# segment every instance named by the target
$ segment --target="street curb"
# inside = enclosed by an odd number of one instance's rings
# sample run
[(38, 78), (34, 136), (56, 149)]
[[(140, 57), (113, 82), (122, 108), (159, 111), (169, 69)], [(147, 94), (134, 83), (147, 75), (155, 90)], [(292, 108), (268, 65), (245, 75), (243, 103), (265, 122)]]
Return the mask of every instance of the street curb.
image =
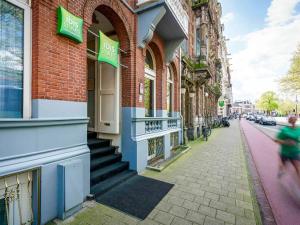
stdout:
[(239, 126), (242, 140), (243, 149), (245, 154), (245, 159), (247, 166), (247, 172), (250, 189), (252, 197), (252, 201), (254, 210), (255, 218), (257, 225), (276, 225), (276, 222), (271, 208), (263, 187), (260, 181), (260, 178), (255, 164), (251, 153), (249, 147), (244, 131), (239, 122)]

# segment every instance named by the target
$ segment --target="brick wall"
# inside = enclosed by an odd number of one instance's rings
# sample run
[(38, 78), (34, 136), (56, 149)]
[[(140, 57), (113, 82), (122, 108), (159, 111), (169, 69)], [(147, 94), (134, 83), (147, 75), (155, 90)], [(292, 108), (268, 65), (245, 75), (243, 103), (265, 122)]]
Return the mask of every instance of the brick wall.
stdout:
[[(97, 10), (107, 17), (114, 27), (120, 42), (120, 48), (127, 53), (121, 53), (121, 63), (127, 67), (121, 67), (122, 91), (122, 106), (128, 106), (143, 107), (144, 103), (139, 101), (139, 84), (144, 82), (144, 71), (145, 49), (137, 48), (137, 16), (132, 13), (126, 6), (119, 1), (103, 0), (45, 0), (41, 1), (33, 1), (32, 10), (32, 99), (49, 99), (73, 101), (79, 101), (83, 102), (87, 101), (87, 85), (86, 44), (87, 30), (92, 23), (92, 16), (95, 10)], [(56, 34), (57, 24), (57, 18), (56, 11), (59, 4), (72, 13), (84, 19), (83, 43), (79, 44), (65, 37), (60, 36)], [(166, 109), (166, 69), (163, 42), (158, 35), (154, 35), (153, 39), (149, 46), (154, 51), (157, 64), (157, 109)], [(175, 111), (179, 110), (179, 84), (178, 86), (179, 79), (176, 79), (175, 86), (175, 94), (174, 103)], [(176, 59), (173, 66), (176, 73), (179, 77), (179, 60)], [(133, 8), (135, 0), (130, 0), (129, 3)]]

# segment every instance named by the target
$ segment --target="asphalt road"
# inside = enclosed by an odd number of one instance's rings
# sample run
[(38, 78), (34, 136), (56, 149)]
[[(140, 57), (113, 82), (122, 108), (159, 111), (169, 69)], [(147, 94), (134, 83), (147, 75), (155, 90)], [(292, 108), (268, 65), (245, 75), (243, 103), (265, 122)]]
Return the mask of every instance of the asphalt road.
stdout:
[(273, 139), (273, 137), (274, 139), (282, 126), (278, 125), (277, 126), (265, 125), (261, 125), (252, 121), (248, 121), (248, 122), (256, 127), (261, 131)]

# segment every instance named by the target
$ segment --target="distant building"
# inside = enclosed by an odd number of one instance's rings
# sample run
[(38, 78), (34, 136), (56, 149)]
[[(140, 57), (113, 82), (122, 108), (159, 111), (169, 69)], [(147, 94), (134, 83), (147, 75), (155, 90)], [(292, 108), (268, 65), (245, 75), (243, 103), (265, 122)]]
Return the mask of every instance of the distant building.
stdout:
[(255, 109), (255, 105), (251, 102), (248, 100), (245, 100), (241, 101), (235, 101), (233, 104), (233, 105), (231, 109), (231, 113), (237, 113), (241, 114), (248, 113), (254, 113)]
[(226, 38), (223, 34), (224, 29), (224, 25), (222, 25), (221, 28), (221, 32), (222, 34), (220, 40), (220, 44), (218, 47), (218, 55), (221, 62), (221, 71), (222, 77), (221, 81), (222, 91), (222, 96), (219, 98), (218, 103), (218, 115), (224, 117), (229, 116), (233, 101), (232, 88), (231, 78), (230, 69), (230, 64), (228, 56), (229, 55), (226, 43)]

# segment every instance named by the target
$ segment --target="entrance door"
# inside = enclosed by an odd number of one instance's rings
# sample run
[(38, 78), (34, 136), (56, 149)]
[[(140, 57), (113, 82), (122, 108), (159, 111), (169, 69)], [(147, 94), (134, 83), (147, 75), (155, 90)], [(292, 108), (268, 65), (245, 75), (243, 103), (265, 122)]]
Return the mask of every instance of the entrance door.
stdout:
[(119, 121), (120, 99), (119, 95), (120, 91), (120, 78), (119, 69), (115, 68), (109, 64), (105, 63), (100, 63), (96, 60), (92, 58), (87, 58), (87, 73), (88, 79), (87, 83), (88, 89), (88, 117), (90, 118), (88, 126), (88, 130), (100, 133), (111, 134), (119, 134)]
[(114, 67), (109, 64), (105, 63), (101, 63), (99, 67), (100, 72), (99, 87), (99, 99), (100, 105), (99, 103), (98, 120), (98, 128), (99, 132), (109, 134), (119, 134), (119, 116), (120, 100), (119, 96), (120, 84), (120, 78), (119, 69)]

